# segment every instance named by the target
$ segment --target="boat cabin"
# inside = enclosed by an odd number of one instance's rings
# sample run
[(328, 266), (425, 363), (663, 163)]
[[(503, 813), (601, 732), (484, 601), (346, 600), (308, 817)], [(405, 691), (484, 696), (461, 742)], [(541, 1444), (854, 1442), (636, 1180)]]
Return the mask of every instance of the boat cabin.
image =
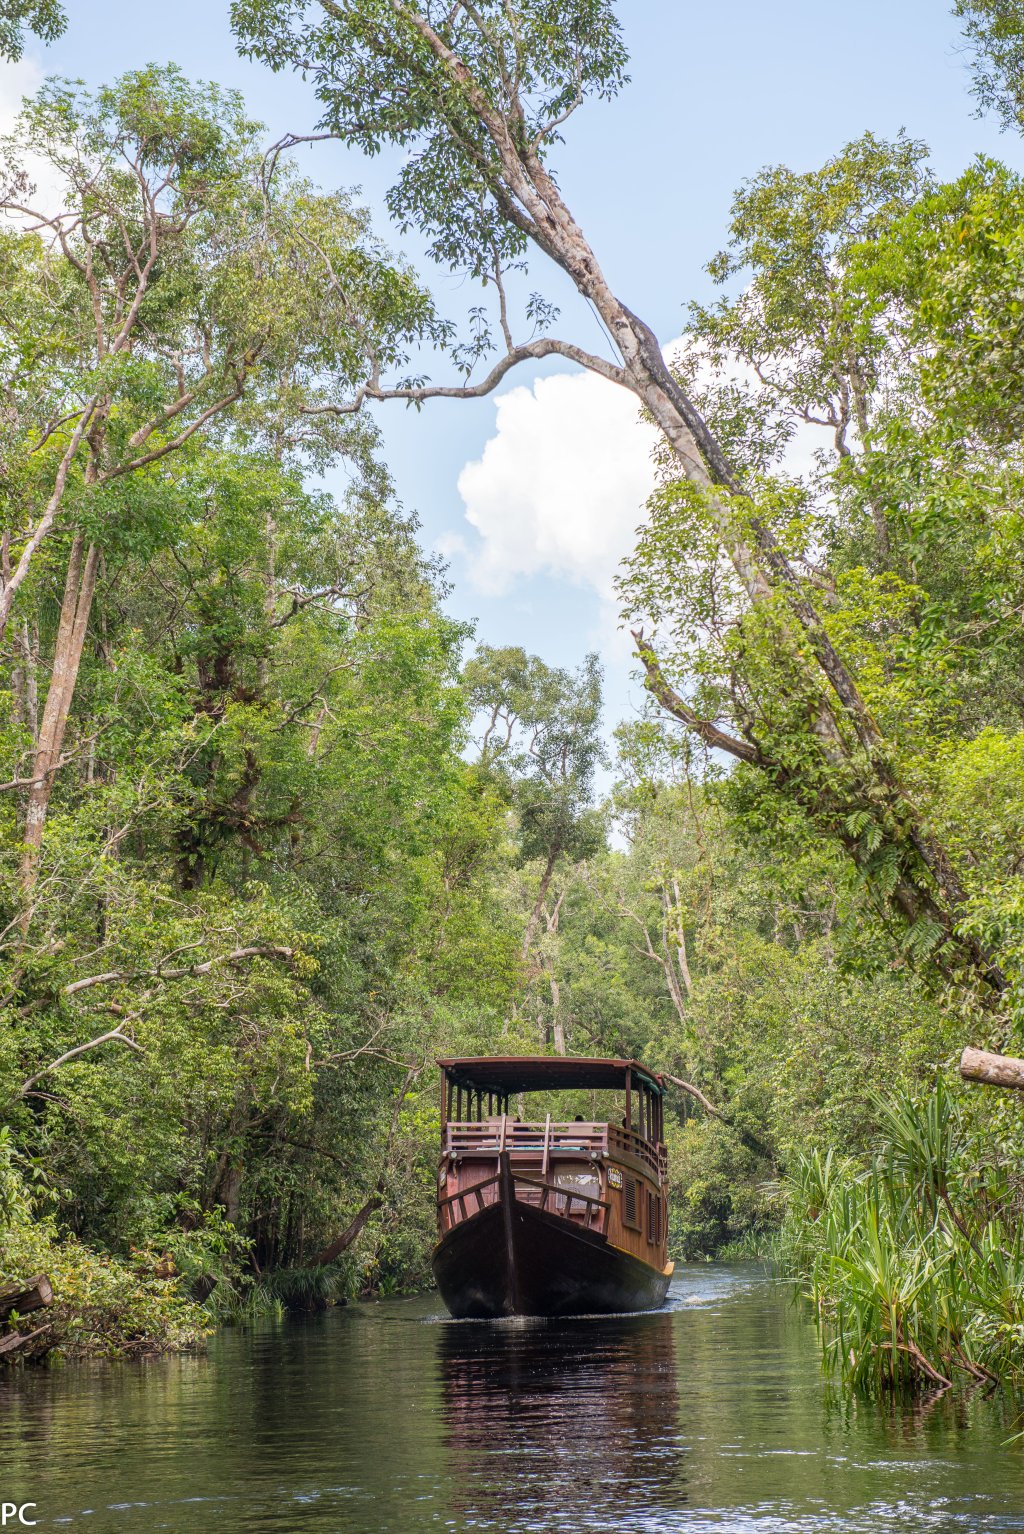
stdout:
[[(438, 1178), (438, 1236), (442, 1242), (461, 1225), (502, 1199), (504, 1182), (515, 1204), (555, 1216), (603, 1240), (603, 1244), (634, 1257), (663, 1275), (667, 1273), (667, 1163), (663, 1132), (663, 1080), (634, 1060), (538, 1056), (445, 1059), (438, 1062), (442, 1070), (441, 1149)], [(606, 1117), (596, 1114), (589, 1095), (586, 1113), (556, 1117), (536, 1095), (607, 1093)]]

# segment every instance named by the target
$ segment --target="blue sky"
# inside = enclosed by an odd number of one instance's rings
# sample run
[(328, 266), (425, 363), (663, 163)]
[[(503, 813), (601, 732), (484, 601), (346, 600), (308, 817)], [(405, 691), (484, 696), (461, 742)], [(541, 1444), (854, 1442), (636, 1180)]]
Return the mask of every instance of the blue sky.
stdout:
[[(732, 193), (741, 180), (772, 161), (810, 169), (867, 129), (888, 137), (902, 128), (928, 142), (938, 172), (953, 174), (982, 150), (1022, 164), (1021, 144), (973, 118), (966, 61), (946, 0), (861, 0), (857, 6), (824, 7), (802, 0), (740, 0), (718, 5), (635, 0), (619, 6), (632, 56), (632, 84), (616, 103), (590, 105), (574, 120), (557, 162), (563, 191), (618, 292), (667, 341), (679, 333), (687, 302), (710, 294), (704, 264), (721, 244)], [(451, 561), (451, 611), (477, 622), (478, 637), (492, 643), (520, 643), (556, 663), (573, 665), (592, 647), (606, 659), (610, 722), (635, 710), (640, 691), (630, 680), (628, 647), (616, 633), (610, 578), (641, 514), (648, 444), (619, 392), (571, 376), (533, 388), (536, 379), (566, 370), (551, 366), (509, 377), (496, 396), (476, 403), (436, 402), (417, 414), (400, 406), (378, 407), (388, 455), (402, 502), (422, 518), (424, 543), (443, 549)], [(132, 0), (66, 0), (70, 26), (64, 39), (0, 74), (0, 108), (45, 73), (69, 74), (97, 84), (141, 63), (174, 60), (190, 74), (238, 87), (272, 137), (313, 128), (317, 105), (302, 79), (241, 60), (234, 51), (226, 0), (182, 0), (159, 6)], [(333, 143), (303, 150), (306, 170), (326, 185), (359, 186), (384, 232), (383, 200), (394, 160), (368, 160)], [(557, 331), (594, 347), (599, 340), (587, 315), (568, 303)], [(433, 271), (428, 274), (442, 305), (459, 313), (470, 295), (449, 276)], [(413, 241), (393, 239), (415, 260), (421, 255)]]

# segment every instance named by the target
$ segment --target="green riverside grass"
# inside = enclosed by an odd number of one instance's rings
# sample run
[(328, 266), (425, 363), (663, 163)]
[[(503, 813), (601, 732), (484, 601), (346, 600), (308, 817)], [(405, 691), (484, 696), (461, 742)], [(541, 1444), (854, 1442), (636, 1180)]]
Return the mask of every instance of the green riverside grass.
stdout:
[(905, 1095), (875, 1102), (881, 1138), (874, 1154), (863, 1163), (816, 1151), (801, 1155), (790, 1172), (790, 1209), (779, 1240), (780, 1265), (800, 1276), (816, 1309), (826, 1366), (850, 1385), (869, 1394), (943, 1388), (958, 1382), (1024, 1384), (1024, 1246), (1020, 1227), (1024, 1188), (1018, 1161), (988, 1133), (983, 1137), (972, 1128), (965, 1107), (940, 1083), (930, 1095), (920, 1100)]

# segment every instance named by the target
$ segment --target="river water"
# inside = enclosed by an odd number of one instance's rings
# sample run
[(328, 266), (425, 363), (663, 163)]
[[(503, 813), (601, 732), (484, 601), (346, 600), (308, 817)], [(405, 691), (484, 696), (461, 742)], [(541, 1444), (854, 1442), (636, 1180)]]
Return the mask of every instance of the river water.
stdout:
[(1006, 1400), (948, 1395), (901, 1408), (852, 1401), (822, 1382), (813, 1327), (786, 1290), (749, 1267), (684, 1268), (665, 1310), (653, 1315), (543, 1323), (451, 1323), (434, 1297), (354, 1306), (316, 1318), (224, 1331), (204, 1356), (131, 1365), (73, 1366), (0, 1380), (0, 1501), (36, 1503), (38, 1526), (107, 1533), (238, 1534), (418, 1534), (422, 1530), (625, 1534), (629, 1531), (884, 1534), (906, 1531), (1024, 1530), (1024, 1445), (1003, 1445), (1022, 1425)]

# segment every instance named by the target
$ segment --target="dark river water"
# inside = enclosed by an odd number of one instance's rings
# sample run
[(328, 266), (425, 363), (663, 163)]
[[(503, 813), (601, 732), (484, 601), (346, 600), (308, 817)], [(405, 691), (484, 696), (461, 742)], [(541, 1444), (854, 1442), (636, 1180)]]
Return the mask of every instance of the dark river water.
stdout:
[(434, 1297), (351, 1307), (319, 1318), (224, 1332), (205, 1356), (135, 1365), (66, 1368), (0, 1380), (0, 1501), (37, 1503), (38, 1528), (119, 1531), (417, 1534), (421, 1531), (688, 1531), (829, 1532), (1024, 1530), (1024, 1445), (1002, 1446), (1022, 1424), (1005, 1400), (947, 1396), (900, 1409), (850, 1401), (821, 1381), (814, 1330), (785, 1290), (748, 1268), (684, 1268), (665, 1311), (652, 1315), (552, 1323), (452, 1323)]

